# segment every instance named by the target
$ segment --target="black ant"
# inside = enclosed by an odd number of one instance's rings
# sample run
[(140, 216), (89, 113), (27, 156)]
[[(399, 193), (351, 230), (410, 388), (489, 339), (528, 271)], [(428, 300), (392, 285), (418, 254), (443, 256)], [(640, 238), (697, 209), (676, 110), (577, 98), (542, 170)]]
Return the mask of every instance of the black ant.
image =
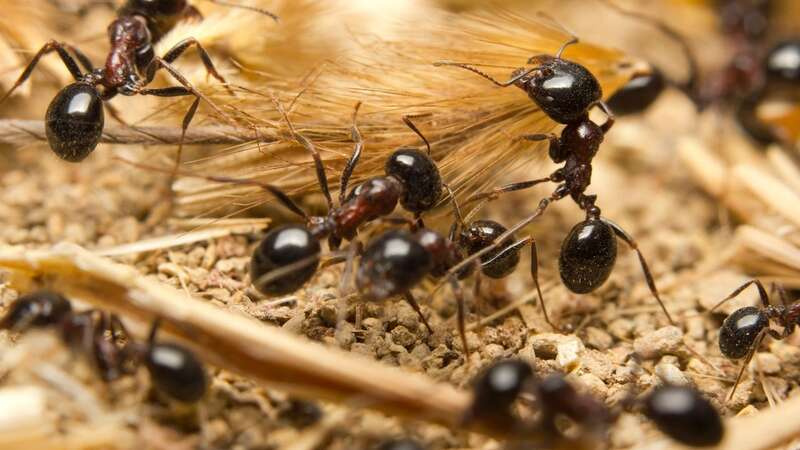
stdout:
[[(551, 203), (569, 195), (586, 214), (586, 219), (573, 227), (563, 242), (559, 260), (559, 271), (564, 285), (574, 293), (591, 293), (607, 280), (616, 263), (618, 237), (636, 252), (648, 286), (670, 322), (674, 323), (660, 298), (649, 268), (635, 240), (618, 225), (602, 216), (600, 208), (595, 205), (597, 195), (586, 195), (585, 191), (591, 183), (592, 162), (606, 134), (614, 124), (614, 116), (602, 99), (602, 90), (598, 81), (588, 69), (577, 63), (560, 57), (567, 47), (579, 41), (574, 37), (562, 45), (555, 56), (539, 55), (530, 58), (528, 63), (538, 63), (534, 68), (516, 70), (509, 81), (500, 82), (483, 72), (467, 64), (439, 61), (436, 66), (449, 65), (469, 70), (487, 79), (499, 87), (518, 86), (553, 120), (566, 125), (559, 136), (552, 134), (535, 134), (520, 137), (530, 141), (549, 140), (549, 155), (553, 162), (565, 164), (546, 178), (510, 184), (471, 197), (468, 201), (495, 198), (501, 194), (529, 188), (544, 182), (558, 183), (557, 187), (549, 197), (542, 199), (534, 213), (500, 235), (494, 243), (466, 258), (462, 264), (468, 264), (476, 258), (496, 249), (499, 244), (542, 214)], [(589, 110), (598, 105), (607, 115), (606, 122), (599, 126), (589, 119)], [(462, 266), (457, 265), (451, 271), (459, 270)]]
[(91, 356), (101, 378), (109, 382), (134, 373), (140, 363), (144, 362), (155, 388), (169, 397), (180, 402), (191, 403), (198, 401), (206, 393), (208, 381), (203, 364), (191, 351), (180, 345), (168, 342), (157, 342), (155, 338), (158, 327), (158, 320), (153, 324), (146, 345), (134, 342), (118, 316), (94, 309), (81, 312), (74, 311), (69, 300), (59, 294), (48, 291), (39, 291), (19, 297), (10, 305), (7, 313), (0, 322), (0, 328), (20, 332), (33, 328), (58, 327), (63, 340), (68, 346)]
[[(786, 298), (785, 292), (780, 288), (780, 296), (783, 304), (775, 306), (770, 304), (769, 296), (761, 281), (753, 279), (746, 282), (721, 301), (710, 310), (710, 313), (726, 302), (734, 298), (751, 285), (755, 285), (758, 291), (761, 303), (761, 308), (751, 306), (743, 307), (730, 314), (724, 321), (719, 333), (719, 347), (722, 354), (729, 359), (744, 359), (728, 399), (732, 397), (748, 364), (757, 350), (764, 337), (768, 334), (774, 339), (781, 340), (792, 334), (800, 321), (800, 303), (790, 303)], [(773, 321), (783, 328), (781, 333), (770, 328), (770, 321)]]
[(493, 427), (509, 429), (513, 432), (524, 431), (529, 424), (524, 424), (513, 412), (513, 406), (524, 395), (533, 395), (539, 415), (536, 426), (555, 436), (560, 436), (557, 420), (561, 415), (589, 430), (600, 431), (606, 429), (616, 419), (616, 415), (601, 402), (589, 395), (578, 392), (565, 378), (563, 374), (554, 373), (542, 378), (535, 374), (527, 362), (517, 359), (508, 359), (496, 362), (484, 369), (473, 382), (473, 399), (471, 405), (464, 418), (464, 422), (481, 422)]
[[(552, 435), (558, 436), (557, 418), (562, 415), (591, 431), (602, 432), (615, 422), (620, 414), (588, 394), (579, 393), (562, 374), (554, 373), (542, 378), (538, 377), (527, 362), (515, 358), (496, 362), (484, 369), (473, 383), (473, 400), (464, 420), (468, 422), (481, 422), (495, 428), (508, 429), (513, 432), (523, 432), (527, 428), (513, 412), (513, 405), (526, 394), (533, 394), (540, 415), (535, 426), (543, 429)], [(663, 432), (675, 440), (690, 446), (709, 446), (720, 442), (725, 432), (719, 412), (695, 389), (689, 387), (666, 385), (655, 389), (643, 399), (644, 413)]]
[[(116, 19), (108, 26), (108, 35), (111, 47), (104, 66), (96, 69), (87, 56), (70, 44), (50, 40), (38, 51), (10, 90), (0, 100), (0, 104), (29, 78), (41, 58), (55, 50), (76, 81), (65, 87), (53, 98), (46, 112), (45, 129), (49, 145), (58, 156), (69, 162), (80, 162), (94, 150), (102, 134), (104, 126), (104, 103), (119, 94), (126, 96), (147, 95), (162, 97), (195, 96), (195, 100), (184, 117), (182, 125), (184, 135), (202, 98), (220, 114), (226, 116), (214, 104), (192, 86), (171, 64), (189, 48), (195, 46), (207, 72), (221, 83), (227, 86), (225, 78), (218, 73), (208, 53), (195, 38), (186, 38), (160, 57), (154, 54), (153, 45), (180, 21), (192, 17), (201, 17), (198, 11), (185, 0), (129, 0), (119, 9)], [(165, 69), (181, 86), (152, 89), (147, 87), (160, 69)], [(110, 113), (116, 117), (117, 113), (108, 105)], [(271, 13), (260, 11), (276, 19)]]
[(721, 442), (724, 435), (724, 427), (719, 413), (713, 406), (708, 399), (695, 389), (687, 386), (665, 385), (654, 389), (644, 400), (644, 414), (665, 434), (686, 445), (697, 447), (713, 446)]
[[(731, 107), (739, 126), (755, 141), (762, 145), (777, 143), (787, 145), (787, 138), (760, 120), (757, 115), (757, 109), (771, 92), (796, 87), (800, 82), (800, 39), (787, 39), (769, 48), (764, 42), (774, 10), (774, 2), (770, 0), (723, 0), (717, 2), (721, 28), (734, 51), (729, 63), (719, 71), (701, 82), (696, 61), (685, 39), (663, 22), (635, 12), (623, 10), (609, 1), (608, 4), (620, 13), (646, 21), (654, 25), (680, 44), (689, 62), (689, 76), (685, 83), (673, 83), (690, 98), (700, 112), (715, 103), (724, 102)], [(609, 99), (609, 104), (617, 114), (633, 114), (646, 110), (668, 84), (658, 69), (653, 69), (652, 73), (636, 76)]]

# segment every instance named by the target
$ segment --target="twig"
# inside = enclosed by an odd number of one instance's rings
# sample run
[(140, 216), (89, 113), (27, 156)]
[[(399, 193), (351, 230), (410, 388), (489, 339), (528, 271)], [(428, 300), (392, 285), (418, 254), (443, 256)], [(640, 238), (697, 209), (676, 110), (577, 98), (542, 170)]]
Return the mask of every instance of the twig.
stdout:
[[(177, 145), (181, 137), (181, 127), (162, 127), (156, 126), (138, 127), (107, 124), (102, 135), (100, 142), (118, 144), (161, 145)], [(203, 126), (199, 127), (190, 127), (187, 131), (184, 142), (185, 145), (203, 145), (216, 144), (231, 145), (257, 141), (269, 143), (279, 141), (276, 136), (249, 128), (226, 126)], [(0, 121), (0, 143), (14, 144), (27, 143), (32, 139), (42, 141), (47, 140), (43, 121), (7, 119)]]
[[(41, 282), (71, 297), (119, 314), (144, 324), (160, 318), (163, 332), (179, 338), (210, 363), (258, 380), (271, 387), (302, 398), (333, 401), (348, 404), (359, 402), (367, 407), (414, 420), (427, 420), (460, 429), (467, 429), (498, 437), (508, 438), (512, 430), (500, 429), (501, 425), (485, 428), (474, 422), (464, 424), (463, 419), (470, 405), (470, 394), (421, 375), (406, 372), (333, 348), (314, 343), (276, 327), (270, 326), (190, 297), (169, 286), (145, 277), (131, 267), (111, 262), (73, 244), (60, 244), (51, 251), (24, 250), (8, 248), (0, 249), (0, 266), (11, 271), (11, 284), (20, 289), (32, 288), (32, 284)], [(531, 439), (546, 439), (552, 436), (539, 428), (525, 431), (524, 436)]]

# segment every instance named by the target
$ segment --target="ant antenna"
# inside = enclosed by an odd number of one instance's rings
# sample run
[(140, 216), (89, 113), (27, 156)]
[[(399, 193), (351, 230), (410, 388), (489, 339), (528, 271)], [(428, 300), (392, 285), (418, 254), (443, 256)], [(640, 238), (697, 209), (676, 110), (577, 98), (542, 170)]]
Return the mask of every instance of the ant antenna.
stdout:
[(500, 82), (484, 72), (468, 64), (445, 61), (438, 61), (433, 63), (434, 67), (449, 66), (453, 66), (468, 70), (488, 80), (499, 87), (507, 87), (512, 85), (521, 79), (527, 76), (538, 69), (537, 67), (532, 68), (522, 72), (514, 76), (505, 82)]
[(357, 116), (362, 103), (360, 100), (355, 105), (352, 117), (351, 138), (355, 144), (353, 152), (351, 156), (348, 160), (341, 176), (340, 185), (340, 191), (339, 202), (340, 204), (344, 203), (349, 180), (359, 160), (364, 147), (363, 138), (357, 124)]
[(687, 40), (676, 30), (660, 20), (638, 12), (625, 9), (616, 4), (611, 0), (598, 0), (621, 15), (636, 19), (652, 25), (662, 33), (679, 45), (687, 63), (688, 69), (687, 80), (682, 84), (676, 84), (676, 86), (683, 91), (696, 103), (698, 103), (695, 94), (699, 80), (699, 66), (694, 54)]
[(570, 39), (561, 45), (555, 56), (556, 59), (561, 59), (561, 56), (566, 48), (579, 42), (578, 36), (573, 32), (547, 13), (543, 11), (538, 11), (536, 15), (551, 22), (565, 33), (569, 35)]
[(430, 158), (431, 154), (431, 146), (429, 142), (426, 138), (410, 119), (411, 116), (405, 115), (402, 118), (403, 122), (414, 132), (422, 139), (425, 144), (427, 148), (427, 153)]
[(279, 16), (265, 9), (247, 5), (243, 5), (219, 0), (205, 0), (212, 3), (231, 8), (248, 10), (270, 17), (277, 23), (281, 22)]
[(158, 316), (153, 322), (153, 323), (148, 334), (147, 342), (151, 345), (154, 341), (155, 343), (155, 338), (160, 327), (162, 319)]
[(722, 300), (720, 301), (709, 310), (708, 313), (711, 313), (728, 301), (736, 297), (743, 291), (751, 285), (755, 284), (757, 288), (760, 298), (762, 302), (765, 306), (769, 304), (769, 297), (765, 288), (761, 282), (757, 279), (753, 279), (743, 284)]

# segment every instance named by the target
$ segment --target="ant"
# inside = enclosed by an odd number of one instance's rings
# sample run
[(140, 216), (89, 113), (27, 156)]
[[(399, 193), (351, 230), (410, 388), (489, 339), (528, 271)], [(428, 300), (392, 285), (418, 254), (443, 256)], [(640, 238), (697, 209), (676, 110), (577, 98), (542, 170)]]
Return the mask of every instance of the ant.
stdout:
[[(524, 430), (525, 426), (512, 412), (513, 405), (525, 394), (533, 394), (540, 413), (537, 426), (543, 428), (553, 435), (558, 435), (557, 418), (562, 415), (582, 426), (595, 431), (605, 430), (618, 419), (620, 412), (612, 410), (592, 396), (578, 392), (561, 373), (554, 373), (542, 378), (538, 377), (527, 362), (517, 359), (507, 359), (493, 363), (482, 371), (473, 383), (473, 399), (470, 407), (464, 418), (465, 422), (480, 421), (493, 427), (506, 428), (511, 424), (511, 430)], [(694, 388), (682, 386), (664, 385), (653, 390), (643, 400), (643, 413), (663, 432), (675, 440), (690, 446), (707, 446), (719, 443), (724, 435), (724, 429), (720, 415), (713, 405)]]
[[(740, 127), (758, 144), (765, 145), (776, 143), (787, 145), (787, 138), (760, 120), (757, 115), (757, 109), (770, 93), (796, 87), (800, 82), (800, 39), (788, 39), (768, 48), (764, 42), (775, 7), (773, 0), (722, 0), (717, 2), (721, 28), (733, 49), (733, 53), (729, 62), (725, 67), (701, 83), (697, 62), (685, 39), (671, 28), (659, 20), (634, 12), (624, 10), (609, 1), (608, 5), (622, 14), (651, 23), (679, 43), (689, 63), (689, 75), (686, 82), (676, 85), (695, 105), (699, 112), (715, 103), (724, 102), (730, 106)], [(639, 113), (647, 109), (667, 85), (661, 72), (655, 69), (651, 73), (636, 76), (612, 96), (608, 103), (619, 115)]]
[(155, 388), (170, 398), (185, 403), (199, 402), (207, 390), (208, 381), (203, 364), (191, 351), (176, 343), (159, 342), (155, 339), (159, 324), (158, 320), (153, 323), (146, 345), (134, 342), (118, 316), (94, 309), (75, 313), (70, 301), (61, 295), (50, 291), (38, 291), (20, 297), (10, 305), (7, 313), (0, 321), (0, 328), (20, 332), (33, 328), (57, 327), (64, 342), (70, 347), (90, 355), (103, 381), (109, 382), (134, 373), (140, 363), (144, 362)]
[[(636, 252), (648, 286), (670, 323), (674, 323), (660, 297), (647, 263), (632, 236), (615, 223), (602, 216), (600, 208), (595, 204), (597, 197), (585, 193), (591, 182), (592, 162), (606, 134), (616, 122), (613, 113), (602, 100), (602, 90), (598, 81), (588, 69), (578, 63), (562, 58), (562, 54), (567, 47), (578, 42), (578, 37), (573, 37), (564, 43), (555, 55), (537, 55), (527, 60), (529, 64), (537, 64), (532, 69), (516, 69), (508, 81), (501, 82), (468, 64), (449, 62), (436, 62), (435, 66), (454, 66), (474, 72), (500, 87), (516, 86), (524, 91), (552, 120), (565, 125), (560, 136), (553, 134), (534, 134), (519, 137), (531, 141), (549, 140), (549, 156), (555, 164), (565, 164), (546, 178), (514, 183), (473, 195), (468, 201), (496, 199), (501, 194), (530, 188), (544, 182), (553, 182), (559, 184), (550, 196), (541, 200), (535, 212), (500, 235), (494, 243), (474, 253), (461, 264), (468, 264), (474, 259), (494, 250), (499, 244), (542, 214), (551, 203), (570, 196), (580, 209), (586, 211), (586, 219), (573, 227), (563, 242), (559, 259), (559, 272), (564, 285), (573, 292), (583, 294), (594, 291), (608, 279), (615, 265), (617, 253), (616, 237), (621, 239)], [(589, 120), (589, 109), (599, 106), (608, 117), (601, 126)], [(451, 273), (463, 267), (459, 264), (451, 269)]]
[(724, 435), (724, 427), (719, 413), (708, 400), (697, 390), (688, 386), (664, 385), (653, 390), (644, 400), (644, 414), (665, 434), (686, 445), (696, 447), (704, 447), (716, 445), (721, 442)]
[[(770, 298), (762, 283), (757, 278), (746, 282), (721, 301), (709, 311), (712, 312), (726, 302), (736, 297), (749, 286), (756, 285), (761, 303), (761, 307), (746, 306), (736, 310), (725, 319), (719, 333), (719, 347), (722, 354), (729, 359), (744, 359), (733, 387), (729, 395), (728, 400), (732, 398), (747, 366), (760, 345), (764, 337), (768, 334), (774, 339), (780, 340), (784, 339), (793, 333), (795, 328), (800, 322), (800, 303), (789, 303), (784, 291), (779, 289), (782, 305), (775, 306), (770, 304)], [(781, 333), (770, 328), (770, 321), (773, 321), (783, 328)]]
[[(129, 0), (119, 9), (116, 19), (108, 26), (108, 35), (111, 47), (103, 67), (95, 68), (87, 56), (78, 49), (69, 44), (50, 40), (38, 51), (9, 91), (0, 100), (1, 104), (23, 83), (29, 78), (41, 58), (55, 51), (76, 81), (60, 91), (52, 100), (45, 115), (45, 130), (50, 148), (61, 158), (70, 162), (80, 162), (91, 154), (98, 143), (104, 128), (104, 111), (103, 104), (119, 94), (126, 96), (147, 95), (162, 97), (195, 96), (195, 100), (183, 118), (181, 143), (177, 159), (179, 164), (183, 138), (202, 98), (221, 115), (226, 116), (217, 106), (196, 89), (171, 64), (190, 47), (195, 46), (208, 74), (227, 86), (226, 80), (216, 69), (208, 53), (196, 39), (188, 38), (175, 45), (161, 57), (155, 55), (153, 45), (182, 19), (202, 17), (197, 9), (184, 0)], [(160, 69), (165, 69), (181, 86), (151, 89), (147, 87)], [(115, 110), (107, 105), (111, 114), (121, 122)], [(265, 11), (261, 12), (277, 20), (277, 16)], [(238, 6), (210, 0), (225, 5)]]

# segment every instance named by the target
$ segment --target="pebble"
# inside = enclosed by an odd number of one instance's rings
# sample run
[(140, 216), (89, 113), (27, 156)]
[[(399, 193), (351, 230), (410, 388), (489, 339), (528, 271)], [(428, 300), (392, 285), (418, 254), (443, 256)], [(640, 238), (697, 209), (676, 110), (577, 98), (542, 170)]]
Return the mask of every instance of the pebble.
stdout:
[(599, 400), (604, 401), (608, 395), (608, 388), (604, 382), (596, 375), (589, 373), (578, 376), (578, 382), (584, 387), (588, 393)]
[(584, 334), (583, 340), (586, 346), (592, 348), (599, 350), (608, 350), (613, 344), (613, 337), (606, 331), (596, 327), (586, 327)]
[(392, 342), (405, 348), (411, 347), (412, 345), (416, 343), (417, 338), (416, 335), (410, 332), (409, 329), (402, 325), (400, 325), (391, 330)]
[(630, 321), (626, 319), (616, 319), (609, 324), (607, 329), (610, 334), (618, 339), (624, 340), (628, 339), (632, 336), (634, 324)]
[(634, 351), (641, 357), (645, 359), (653, 359), (666, 354), (684, 353), (678, 350), (681, 350), (683, 334), (679, 328), (675, 326), (666, 326), (637, 338), (634, 342)]
[(674, 364), (662, 362), (656, 365), (655, 370), (656, 375), (666, 384), (682, 386), (685, 386), (689, 384), (689, 380), (683, 372), (676, 366)]

